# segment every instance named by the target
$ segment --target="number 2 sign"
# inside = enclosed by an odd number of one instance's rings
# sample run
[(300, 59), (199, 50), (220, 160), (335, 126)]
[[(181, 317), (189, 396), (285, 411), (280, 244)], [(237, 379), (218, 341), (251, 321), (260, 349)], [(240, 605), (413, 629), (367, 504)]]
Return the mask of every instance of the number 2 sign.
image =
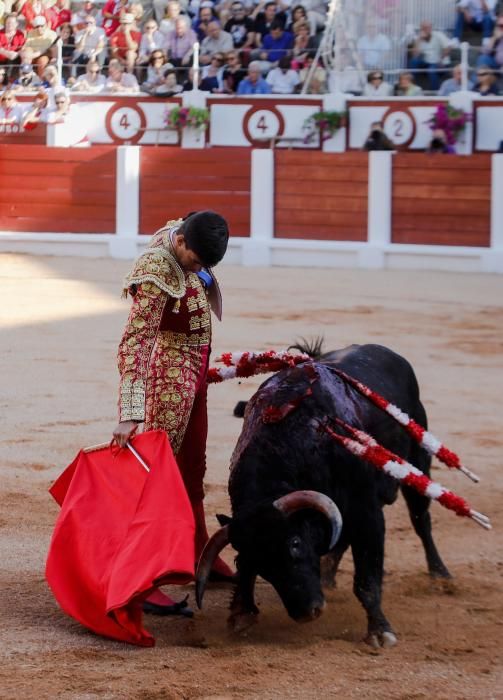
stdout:
[(389, 139), (398, 147), (407, 147), (412, 143), (416, 135), (416, 125), (414, 117), (407, 108), (401, 107), (395, 107), (388, 110), (384, 116), (383, 123), (384, 130)]

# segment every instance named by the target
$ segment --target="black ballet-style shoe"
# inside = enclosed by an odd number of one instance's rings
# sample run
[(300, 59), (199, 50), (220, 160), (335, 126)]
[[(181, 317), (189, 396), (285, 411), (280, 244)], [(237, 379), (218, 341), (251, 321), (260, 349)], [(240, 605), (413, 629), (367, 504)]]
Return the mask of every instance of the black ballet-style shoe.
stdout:
[(143, 612), (149, 614), (161, 616), (180, 616), (188, 618), (192, 618), (194, 614), (193, 610), (187, 604), (188, 594), (182, 601), (169, 605), (161, 605), (145, 601), (143, 603)]

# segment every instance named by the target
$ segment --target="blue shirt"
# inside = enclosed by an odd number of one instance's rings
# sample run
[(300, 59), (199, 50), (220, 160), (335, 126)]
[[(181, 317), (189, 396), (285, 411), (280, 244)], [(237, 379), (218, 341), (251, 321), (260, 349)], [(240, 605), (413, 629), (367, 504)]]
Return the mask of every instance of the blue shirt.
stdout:
[(268, 54), (268, 60), (271, 62), (276, 62), (285, 55), (287, 51), (293, 47), (294, 39), (293, 35), (290, 32), (284, 31), (281, 36), (277, 38), (273, 38), (271, 34), (268, 34), (263, 37), (262, 47)]
[(271, 94), (271, 88), (264, 78), (260, 78), (254, 85), (248, 78), (244, 78), (239, 84), (237, 92), (238, 95), (266, 94)]

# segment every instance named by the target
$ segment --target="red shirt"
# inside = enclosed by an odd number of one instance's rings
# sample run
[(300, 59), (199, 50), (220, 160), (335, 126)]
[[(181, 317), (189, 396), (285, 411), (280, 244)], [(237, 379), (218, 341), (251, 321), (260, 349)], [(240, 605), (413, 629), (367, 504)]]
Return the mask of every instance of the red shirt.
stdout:
[(122, 12), (128, 12), (128, 6), (121, 5), (120, 0), (107, 0), (103, 7), (102, 11), (104, 19), (103, 24), (103, 28), (105, 31), (107, 37), (109, 37), (116, 31), (120, 24), (119, 20), (115, 19), (105, 18), (106, 13), (114, 15), (118, 15)]
[(58, 10), (54, 5), (46, 11), (47, 20), (52, 30), (56, 30), (61, 25), (66, 23), (70, 23), (71, 19), (71, 11), (67, 9), (62, 9)]
[(42, 8), (40, 12), (36, 12), (31, 2), (26, 2), (23, 7), (20, 14), (24, 15), (26, 20), (26, 24), (25, 28), (27, 32), (28, 31), (33, 29), (33, 21), (35, 17), (40, 16), (44, 16), (48, 25), (50, 25), (51, 19), (50, 15), (49, 10)]
[[(126, 53), (128, 49), (125, 33), (119, 29), (110, 37), (109, 43), (111, 47), (119, 49), (118, 54), (119, 58), (126, 58)], [(141, 39), (141, 32), (133, 30), (130, 33), (132, 40), (138, 44), (137, 49), (138, 50)]]
[[(17, 30), (11, 39), (8, 38), (5, 31), (3, 29), (0, 33), (0, 48), (11, 51), (19, 52), (26, 40), (26, 38), (24, 34), (21, 30)], [(10, 60), (4, 56), (0, 56), (0, 63), (10, 63)]]

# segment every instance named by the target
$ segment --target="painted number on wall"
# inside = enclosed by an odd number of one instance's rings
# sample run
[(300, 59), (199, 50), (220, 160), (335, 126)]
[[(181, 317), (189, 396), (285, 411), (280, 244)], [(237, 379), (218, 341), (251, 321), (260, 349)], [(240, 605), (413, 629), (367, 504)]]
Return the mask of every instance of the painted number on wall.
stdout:
[(142, 138), (146, 124), (146, 118), (144, 112), (137, 106), (131, 106), (117, 105), (108, 112), (106, 119), (106, 127), (110, 136), (115, 143), (136, 143)]
[(415, 132), (415, 125), (412, 117), (408, 112), (402, 111), (394, 111), (385, 118), (384, 125), (384, 131), (391, 141), (398, 146), (409, 143), (412, 139)]

